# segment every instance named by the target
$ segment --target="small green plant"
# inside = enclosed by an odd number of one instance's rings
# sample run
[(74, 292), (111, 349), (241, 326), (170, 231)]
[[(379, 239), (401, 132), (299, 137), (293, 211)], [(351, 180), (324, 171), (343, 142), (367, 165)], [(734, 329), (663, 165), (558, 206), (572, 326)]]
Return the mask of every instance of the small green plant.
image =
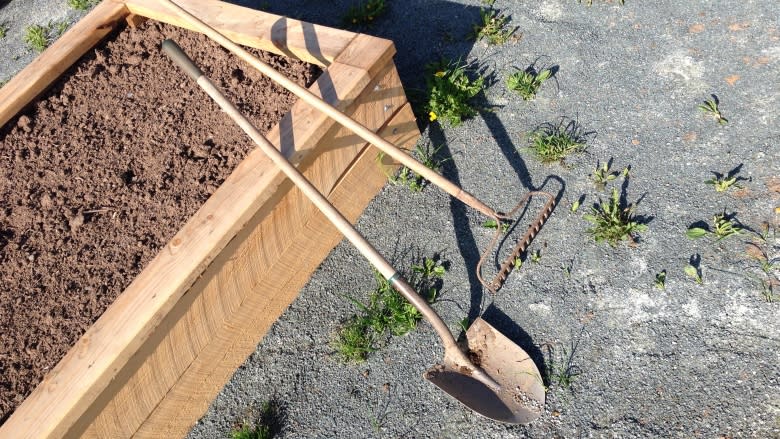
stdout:
[(348, 27), (352, 26), (367, 25), (371, 24), (378, 18), (386, 13), (387, 9), (386, 4), (384, 0), (369, 0), (365, 1), (362, 1), (348, 10), (343, 19), (344, 25)]
[(570, 212), (572, 213), (576, 213), (578, 210), (581, 204), (581, 202), (578, 198), (578, 200), (575, 200), (570, 207)]
[(738, 181), (747, 179), (737, 176), (742, 165), (740, 165), (726, 173), (712, 172), (714, 177), (705, 181), (706, 184), (712, 184), (717, 192), (723, 192), (733, 187), (736, 188), (741, 188)]
[(23, 40), (27, 46), (38, 53), (42, 52), (55, 40), (64, 33), (68, 26), (68, 22), (62, 21), (60, 22), (49, 22), (46, 26), (36, 25), (32, 25), (27, 27), (23, 36)]
[(67, 0), (67, 3), (70, 8), (81, 11), (85, 11), (97, 4), (101, 0)]
[(8, 27), (5, 22), (0, 22), (0, 39), (5, 38), (7, 34), (8, 28)]
[(708, 114), (715, 118), (720, 125), (724, 125), (728, 123), (728, 121), (721, 113), (719, 107), (719, 100), (716, 95), (712, 94), (711, 97), (704, 100), (704, 103), (699, 105), (698, 108), (706, 114)]
[[(769, 224), (765, 224), (764, 232), (759, 235), (760, 244), (755, 242), (748, 243), (746, 254), (758, 263), (758, 267), (761, 271), (759, 276), (747, 273), (748, 277), (759, 285), (763, 297), (767, 302), (771, 303), (776, 299), (775, 288), (780, 286), (780, 278), (775, 274), (780, 271), (780, 256), (776, 255), (770, 256), (768, 250), (770, 246), (766, 244), (770, 228)], [(777, 247), (770, 247), (776, 249)]]
[(546, 375), (551, 385), (556, 385), (563, 389), (569, 389), (581, 373), (580, 369), (574, 362), (574, 358), (577, 346), (573, 346), (571, 353), (564, 347), (557, 344), (553, 346), (548, 344), (546, 346), (547, 356)]
[(509, 17), (492, 8), (487, 9), (483, 8), (480, 11), (481, 22), (477, 23), (473, 25), (473, 31), (470, 37), (476, 40), (486, 40), (491, 45), (500, 45), (506, 43), (512, 36), (515, 32), (517, 28), (508, 29), (507, 25), (509, 21)]
[(529, 137), (530, 143), (529, 150), (534, 153), (541, 161), (546, 163), (563, 161), (570, 154), (584, 151), (586, 148), (584, 138), (575, 122), (571, 121), (565, 124), (563, 120), (559, 125), (546, 124), (538, 128), (531, 133)]
[[(581, 3), (585, 3), (588, 6), (592, 6), (593, 2), (593, 0), (578, 0), (580, 4)], [(618, 2), (620, 5), (624, 5), (625, 4), (625, 0), (618, 0)]]
[(457, 322), (459, 327), (461, 328), (463, 332), (467, 332), (470, 326), (468, 317), (464, 317), (464, 318), (460, 320)]
[(703, 282), (701, 270), (695, 266), (689, 263), (684, 269), (684, 273), (696, 281), (696, 283), (701, 285)]
[[(421, 313), (398, 292), (391, 285), (380, 273), (374, 272), (377, 286), (369, 295), (368, 303), (365, 304), (351, 297), (346, 297), (359, 308), (361, 313), (351, 316), (338, 332), (332, 342), (332, 346), (344, 361), (358, 363), (363, 361), (373, 352), (380, 348), (388, 334), (396, 336), (404, 335), (415, 329), (422, 317)], [(446, 270), (440, 262), (426, 257), (421, 264), (412, 265), (410, 283), (428, 302), (433, 302), (438, 294), (438, 285)]]
[(541, 260), (542, 256), (540, 250), (536, 249), (529, 256), (530, 261), (533, 263), (539, 263)]
[(263, 403), (256, 421), (254, 422), (249, 422), (245, 420), (231, 431), (231, 439), (270, 439), (282, 432), (286, 419), (285, 408), (278, 400), (271, 400)]
[(611, 171), (611, 165), (612, 161), (610, 160), (600, 165), (597, 162), (597, 167), (593, 171), (591, 178), (594, 183), (599, 190), (604, 190), (607, 184), (622, 175), (626, 179), (629, 173), (629, 168), (627, 167), (621, 172)]
[(446, 121), (453, 126), (461, 125), (463, 119), (475, 116), (478, 112), (477, 107), (470, 102), (485, 88), (485, 78), (479, 75), (473, 80), (469, 79), (467, 65), (459, 61), (453, 62), (442, 61), (428, 66), (426, 79), (428, 94), (428, 101), (426, 107), (430, 122), (440, 119)]
[(498, 229), (500, 223), (502, 233), (506, 233), (509, 229), (512, 224), (508, 221), (501, 221), (497, 222), (495, 219), (487, 219), (482, 223), (482, 227), (495, 230)]
[(667, 274), (666, 269), (655, 275), (655, 279), (654, 284), (656, 288), (663, 290), (665, 290), (666, 284), (666, 280)]
[(648, 226), (637, 221), (634, 215), (634, 205), (621, 206), (618, 190), (613, 188), (611, 198), (605, 202), (599, 199), (599, 203), (593, 206), (590, 214), (583, 215), (585, 219), (594, 224), (588, 231), (594, 238), (596, 242), (605, 241), (614, 247), (620, 241), (626, 239), (632, 242), (635, 242), (634, 234), (646, 231)]
[[(394, 184), (408, 187), (413, 192), (420, 192), (427, 186), (428, 181), (407, 167), (402, 166), (397, 176), (389, 176), (389, 181)], [(437, 172), (441, 170), (441, 166), (449, 159), (439, 159), (437, 155), (443, 145), (431, 150), (427, 144), (425, 147), (419, 144), (415, 148), (414, 154), (421, 163), (427, 167)]]
[(692, 227), (687, 230), (686, 235), (689, 239), (695, 239), (710, 235), (715, 237), (717, 241), (719, 241), (725, 238), (738, 235), (742, 229), (731, 220), (725, 213), (713, 216), (713, 225), (712, 230), (698, 227)]
[(513, 268), (514, 270), (518, 270), (521, 268), (523, 264), (523, 260), (518, 256), (519, 257), (515, 257), (513, 263)]
[(525, 100), (530, 100), (534, 99), (538, 90), (544, 82), (552, 76), (552, 71), (549, 69), (544, 69), (538, 72), (532, 67), (522, 70), (518, 69), (507, 78), (506, 83), (509, 89), (517, 93)]

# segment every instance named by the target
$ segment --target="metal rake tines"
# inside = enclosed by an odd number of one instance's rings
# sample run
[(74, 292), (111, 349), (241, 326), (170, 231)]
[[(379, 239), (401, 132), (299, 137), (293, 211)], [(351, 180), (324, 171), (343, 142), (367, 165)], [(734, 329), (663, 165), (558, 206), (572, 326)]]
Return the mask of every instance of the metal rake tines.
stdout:
[(498, 220), (506, 220), (511, 218), (523, 207), (527, 205), (533, 196), (542, 196), (547, 198), (547, 201), (539, 213), (530, 225), (522, 237), (501, 264), (496, 274), (489, 283), (482, 277), (482, 266), (492, 253), (503, 233), (500, 221), (497, 228), (496, 234), (488, 247), (482, 254), (477, 266), (477, 276), (482, 285), (490, 291), (495, 294), (501, 287), (514, 267), (516, 259), (527, 249), (531, 242), (538, 233), (550, 215), (555, 205), (555, 198), (551, 193), (540, 191), (534, 191), (528, 193), (509, 213), (499, 215)]

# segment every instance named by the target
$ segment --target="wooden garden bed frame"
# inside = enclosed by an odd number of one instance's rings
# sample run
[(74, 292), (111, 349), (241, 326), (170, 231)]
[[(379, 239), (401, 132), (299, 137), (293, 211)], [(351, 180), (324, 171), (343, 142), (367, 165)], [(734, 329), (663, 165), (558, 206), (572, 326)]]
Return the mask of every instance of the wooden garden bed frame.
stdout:
[[(96, 322), (0, 428), (1, 438), (92, 437), (96, 438), (147, 437), (183, 437), (239, 366), (244, 362), (341, 236), (261, 152), (254, 150)], [(329, 28), (210, 0), (180, 0), (181, 4), (238, 43), (320, 65), (325, 71), (310, 89), (395, 144), (411, 147), (420, 134), (392, 60), (395, 50), (391, 41)], [(354, 221), (385, 182), (383, 170), (376, 165), (377, 150), (299, 101), (267, 135), (350, 220)], [(105, 0), (0, 90), (0, 127), (44, 91), (79, 58), (125, 20), (131, 27), (148, 18), (187, 28), (187, 24), (154, 0)]]

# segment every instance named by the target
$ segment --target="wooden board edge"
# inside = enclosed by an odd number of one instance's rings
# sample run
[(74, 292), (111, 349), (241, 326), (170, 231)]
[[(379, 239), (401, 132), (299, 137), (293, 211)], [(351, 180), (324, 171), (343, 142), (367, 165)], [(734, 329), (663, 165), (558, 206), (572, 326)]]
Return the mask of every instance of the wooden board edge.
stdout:
[[(272, 325), (297, 296), (321, 262), (343, 238), (325, 217), (312, 204), (304, 226), (299, 232), (294, 244), (285, 253), (286, 261), (281, 257), (276, 266), (269, 267), (263, 272), (273, 273), (289, 269), (290, 260), (304, 260), (303, 267), (297, 266), (295, 271), (283, 285), (277, 285), (264, 307), (256, 307), (259, 302), (256, 298), (269, 283), (264, 275), (257, 280), (250, 298), (232, 316), (233, 320), (224, 323), (225, 327), (254, 329), (243, 333), (243, 337), (233, 338), (225, 354), (214, 366), (209, 376), (198, 374), (196, 379), (202, 382), (220, 382), (219, 390), (228, 382), (234, 370), (242, 364), (256, 348)], [(366, 143), (326, 196), (349, 221), (354, 223), (365, 208), (387, 182), (386, 171), (392, 172), (399, 166), (395, 164), (379, 169), (376, 159), (378, 151), (372, 146)], [(184, 437), (194, 424), (206, 411), (210, 402), (220, 393), (217, 389), (207, 401), (192, 401), (188, 412), (167, 405), (165, 400), (133, 436), (140, 439)], [(412, 147), (420, 135), (410, 104), (406, 104), (388, 120), (379, 132), (383, 136), (404, 147)], [(182, 395), (192, 395), (185, 388), (193, 385), (191, 378), (189, 384), (177, 382), (185, 390), (171, 388), (171, 393)], [(312, 254), (311, 248), (312, 239), (322, 244), (323, 251)], [(358, 185), (362, 188), (359, 192), (353, 189)], [(306, 256), (301, 256), (304, 249)]]
[[(272, 52), (322, 66), (328, 66), (339, 56), (355, 37), (355, 33), (319, 25), (218, 1), (177, 0), (178, 4), (210, 25), (238, 44)], [(193, 30), (192, 26), (162, 4), (154, 0), (124, 0), (128, 10), (134, 14)]]
[(2, 127), (20, 111), (51, 85), (64, 72), (83, 55), (112, 30), (129, 12), (124, 4), (111, 0), (104, 0), (66, 32), (41, 54), (0, 89), (0, 127)]

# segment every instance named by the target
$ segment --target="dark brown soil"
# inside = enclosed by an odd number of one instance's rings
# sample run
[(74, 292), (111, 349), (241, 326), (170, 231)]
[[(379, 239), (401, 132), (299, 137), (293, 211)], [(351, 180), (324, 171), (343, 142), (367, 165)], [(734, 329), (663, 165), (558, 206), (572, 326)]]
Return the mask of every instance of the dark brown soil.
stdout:
[[(126, 29), (83, 58), (49, 93), (0, 130), (0, 401), (0, 424), (23, 400), (46, 374), (232, 171), (253, 145), (201, 90), (159, 51), (163, 38), (173, 38), (264, 132), (271, 128), (291, 106), (295, 98), (200, 35), (150, 21), (136, 30)], [(262, 53), (263, 59), (301, 84), (309, 86), (317, 72), (315, 67)]]

